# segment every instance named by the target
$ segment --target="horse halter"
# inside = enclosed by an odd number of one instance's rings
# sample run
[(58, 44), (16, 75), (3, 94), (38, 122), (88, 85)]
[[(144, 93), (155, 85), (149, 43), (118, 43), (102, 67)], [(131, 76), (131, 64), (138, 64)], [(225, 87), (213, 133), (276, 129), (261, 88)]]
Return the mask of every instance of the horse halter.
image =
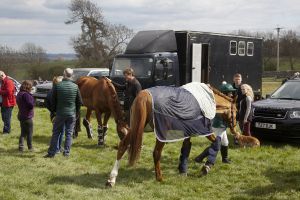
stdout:
[(233, 129), (237, 126), (236, 120), (234, 118), (234, 109), (235, 103), (233, 102), (231, 102), (231, 106), (230, 107), (228, 106), (218, 106), (218, 108), (223, 109), (229, 111), (230, 109), (230, 114), (231, 114), (230, 118), (228, 117), (226, 117), (226, 120), (229, 125), (230, 123), (230, 128), (234, 128)]
[(237, 126), (236, 120), (234, 118), (234, 109), (233, 109), (235, 105), (235, 103), (233, 100), (231, 103), (231, 110), (230, 108), (231, 116), (231, 125), (233, 129)]

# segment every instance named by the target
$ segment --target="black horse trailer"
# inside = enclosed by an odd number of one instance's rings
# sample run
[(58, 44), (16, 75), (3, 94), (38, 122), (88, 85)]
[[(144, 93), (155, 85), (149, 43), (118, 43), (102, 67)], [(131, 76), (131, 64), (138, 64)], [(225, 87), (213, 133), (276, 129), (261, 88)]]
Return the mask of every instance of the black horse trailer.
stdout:
[(159, 85), (180, 86), (190, 82), (197, 81), (211, 84), (212, 86), (217, 87), (224, 81), (232, 83), (234, 73), (240, 73), (243, 78), (243, 82), (251, 85), (257, 97), (261, 95), (262, 77), (262, 39), (260, 38), (213, 33), (194, 31), (150, 30), (152, 31), (141, 31), (137, 33), (129, 43), (124, 54), (118, 55), (114, 58), (111, 74), (111, 79), (116, 82), (123, 83), (124, 79), (122, 73), (125, 68), (130, 67), (134, 69), (136, 78), (139, 80), (143, 88), (147, 88)]

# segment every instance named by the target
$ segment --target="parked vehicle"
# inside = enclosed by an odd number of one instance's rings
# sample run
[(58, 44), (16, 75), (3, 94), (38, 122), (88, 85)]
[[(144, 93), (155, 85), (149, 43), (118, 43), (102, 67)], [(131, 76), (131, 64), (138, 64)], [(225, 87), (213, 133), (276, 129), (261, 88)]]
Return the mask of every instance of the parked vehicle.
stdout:
[(281, 141), (293, 141), (300, 142), (300, 77), (298, 76), (292, 79), (288, 80), (266, 99), (254, 102), (253, 105), (252, 115), (251, 130), (252, 134), (259, 138), (266, 139)]
[[(107, 68), (74, 68), (73, 71), (73, 81), (75, 81), (79, 78), (83, 76), (89, 76), (97, 78), (104, 76), (109, 76), (109, 69)], [(50, 89), (51, 91), (52, 87), (52, 81), (49, 81), (49, 82), (41, 84), (36, 85), (36, 91), (33, 95), (35, 99), (37, 105), (43, 105), (46, 97)]]
[[(235, 73), (241, 73), (244, 81), (252, 86), (257, 97), (261, 96), (262, 78), (262, 38), (240, 36), (194, 31), (155, 30), (157, 31), (139, 31), (129, 43), (124, 54), (117, 55), (114, 60), (111, 72), (111, 79), (116, 82), (123, 84), (125, 80), (122, 73), (125, 68), (131, 66), (135, 72), (135, 76), (141, 84), (143, 89), (159, 85), (178, 86), (194, 81), (209, 83), (213, 86), (218, 87), (222, 81), (231, 82)], [(122, 93), (118, 92), (120, 98), (122, 98)]]

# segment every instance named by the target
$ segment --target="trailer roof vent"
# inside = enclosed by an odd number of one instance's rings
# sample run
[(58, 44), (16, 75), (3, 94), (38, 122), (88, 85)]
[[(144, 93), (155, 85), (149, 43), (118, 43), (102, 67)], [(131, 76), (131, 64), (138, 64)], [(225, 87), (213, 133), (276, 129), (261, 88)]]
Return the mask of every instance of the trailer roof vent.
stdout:
[(173, 52), (177, 51), (177, 45), (175, 36), (175, 32), (172, 30), (153, 30), (149, 31), (141, 31), (137, 33), (134, 37), (129, 43), (126, 49), (125, 54), (136, 54), (144, 53), (165, 52)]

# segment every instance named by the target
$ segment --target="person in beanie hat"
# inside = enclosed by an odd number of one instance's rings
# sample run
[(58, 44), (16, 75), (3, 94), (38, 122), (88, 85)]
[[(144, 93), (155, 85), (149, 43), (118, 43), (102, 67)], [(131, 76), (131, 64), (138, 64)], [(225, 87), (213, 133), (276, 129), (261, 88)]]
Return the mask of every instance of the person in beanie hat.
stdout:
[[(226, 132), (226, 130), (228, 126), (224, 120), (222, 119), (221, 115), (216, 114), (215, 118), (213, 120), (212, 129), (216, 136), (216, 140), (199, 155), (195, 158), (195, 162), (201, 163), (206, 156), (207, 160), (201, 171), (203, 175), (206, 175), (212, 166), (214, 165), (217, 154), (220, 149), (221, 149), (222, 162), (225, 163), (230, 163), (230, 161), (228, 158), (228, 146), (229, 144)], [(232, 85), (227, 83), (224, 81), (220, 87), (219, 90), (226, 95), (230, 97), (233, 97), (233, 93), (237, 89), (234, 89)]]

